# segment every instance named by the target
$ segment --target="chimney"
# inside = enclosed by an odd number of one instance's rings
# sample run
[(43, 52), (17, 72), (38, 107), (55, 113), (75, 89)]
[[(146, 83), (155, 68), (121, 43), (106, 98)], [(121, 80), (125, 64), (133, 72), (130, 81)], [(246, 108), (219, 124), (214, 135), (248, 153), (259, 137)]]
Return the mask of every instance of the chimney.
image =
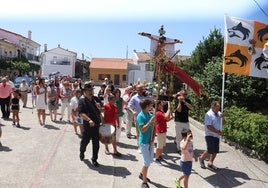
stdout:
[(31, 38), (32, 32), (30, 29), (28, 32), (28, 40), (29, 38), (31, 41), (32, 36)]
[(47, 44), (44, 44), (44, 52), (47, 52)]

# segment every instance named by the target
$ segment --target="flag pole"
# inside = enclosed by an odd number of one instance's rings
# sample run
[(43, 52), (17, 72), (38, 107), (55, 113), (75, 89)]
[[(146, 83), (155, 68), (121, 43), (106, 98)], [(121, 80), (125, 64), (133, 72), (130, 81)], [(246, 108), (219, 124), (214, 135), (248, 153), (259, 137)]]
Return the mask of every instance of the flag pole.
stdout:
[(224, 102), (224, 97), (225, 83), (225, 74), (223, 71), (222, 76), (222, 90), (221, 103), (221, 111), (223, 114)]

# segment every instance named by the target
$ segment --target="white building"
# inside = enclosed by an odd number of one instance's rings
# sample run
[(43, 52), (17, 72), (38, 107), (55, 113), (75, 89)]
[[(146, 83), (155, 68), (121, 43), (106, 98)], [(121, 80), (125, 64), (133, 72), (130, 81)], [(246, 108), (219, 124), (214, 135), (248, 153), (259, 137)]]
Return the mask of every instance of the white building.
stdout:
[(59, 72), (64, 76), (69, 76), (74, 77), (75, 73), (75, 64), (77, 57), (77, 53), (67, 50), (69, 49), (62, 49), (59, 44), (58, 47), (50, 50), (47, 50), (47, 45), (45, 45), (45, 51), (41, 53), (41, 68), (42, 76), (47, 76), (52, 73), (55, 72)]
[(129, 64), (128, 67), (128, 77), (127, 82), (128, 84), (133, 83), (137, 83), (139, 80), (141, 83), (146, 80), (147, 83), (152, 83), (153, 79), (153, 75), (154, 73), (152, 69), (152, 62), (150, 61), (150, 57), (148, 53), (144, 52), (138, 52), (134, 51), (133, 56), (134, 64)]

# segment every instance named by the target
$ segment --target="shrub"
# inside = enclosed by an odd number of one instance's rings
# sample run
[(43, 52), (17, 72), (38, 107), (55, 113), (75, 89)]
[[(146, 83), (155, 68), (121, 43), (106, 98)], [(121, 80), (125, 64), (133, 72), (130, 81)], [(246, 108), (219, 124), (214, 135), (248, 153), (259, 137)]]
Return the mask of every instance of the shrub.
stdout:
[(223, 127), (223, 133), (226, 139), (235, 142), (241, 146), (248, 148), (251, 150), (255, 151), (258, 156), (265, 161), (268, 162), (268, 116), (263, 115), (259, 113), (253, 113), (249, 112), (244, 108), (240, 108), (233, 106), (231, 108), (225, 109), (225, 119), (226, 123)]

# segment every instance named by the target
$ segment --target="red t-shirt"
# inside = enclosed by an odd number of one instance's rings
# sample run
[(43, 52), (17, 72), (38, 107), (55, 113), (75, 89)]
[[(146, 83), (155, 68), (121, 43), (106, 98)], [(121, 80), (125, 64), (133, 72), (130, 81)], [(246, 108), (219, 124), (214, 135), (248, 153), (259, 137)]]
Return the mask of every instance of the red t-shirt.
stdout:
[(163, 111), (157, 110), (156, 113), (156, 133), (166, 133), (167, 131), (167, 122), (165, 118), (165, 113)]
[(104, 106), (105, 111), (104, 114), (104, 119), (105, 123), (108, 123), (113, 125), (116, 126), (116, 124), (118, 113), (118, 108), (114, 105), (109, 104), (111, 103), (106, 103)]

